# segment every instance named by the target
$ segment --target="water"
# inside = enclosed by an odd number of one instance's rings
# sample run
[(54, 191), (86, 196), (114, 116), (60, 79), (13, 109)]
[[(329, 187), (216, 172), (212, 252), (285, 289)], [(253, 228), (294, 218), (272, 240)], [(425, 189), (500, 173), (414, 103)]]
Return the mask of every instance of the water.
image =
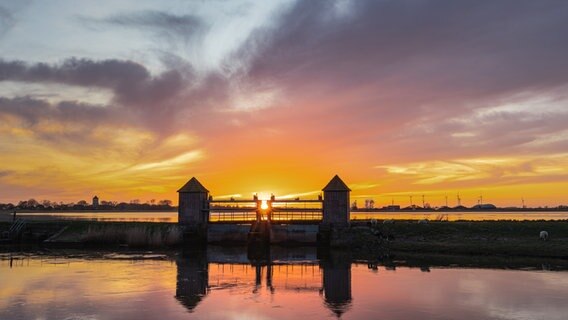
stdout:
[[(470, 220), (474, 221), (485, 220), (568, 220), (568, 212), (509, 212), (505, 211), (501, 212), (481, 212), (477, 211), (465, 212), (367, 212), (359, 211), (351, 213), (351, 220), (384, 219), (409, 219), (413, 220), (428, 219), (433, 220), (442, 219), (446, 219), (450, 221), (461, 220)], [(168, 212), (44, 212), (18, 213), (18, 217), (23, 217), (27, 219), (40, 220), (62, 219), (79, 220), (104, 221), (143, 222), (177, 222), (177, 212)], [(0, 221), (11, 221), (12, 217), (10, 213), (0, 214)], [(215, 220), (215, 216), (211, 216), (212, 220)]]
[(253, 319), (417, 319), (567, 319), (568, 274), (565, 261), (550, 261), (452, 257), (434, 258), (390, 257), (373, 261), (355, 260), (346, 252), (321, 253), (314, 248), (274, 248), (267, 252), (247, 256), (246, 248), (226, 249), (211, 247), (205, 252), (57, 252), (24, 254), (7, 252), (0, 254), (0, 319)]

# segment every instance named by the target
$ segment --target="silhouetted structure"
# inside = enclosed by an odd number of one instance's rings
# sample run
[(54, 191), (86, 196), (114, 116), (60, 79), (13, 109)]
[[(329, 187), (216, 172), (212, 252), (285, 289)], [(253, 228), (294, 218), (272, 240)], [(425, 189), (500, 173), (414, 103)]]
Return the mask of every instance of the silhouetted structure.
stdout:
[(350, 219), (350, 193), (351, 189), (342, 181), (338, 175), (335, 175), (332, 179), (323, 189), (324, 194), (323, 201), (323, 220), (321, 224), (333, 226), (348, 226)]
[[(209, 191), (194, 177), (178, 190), (179, 196), (178, 220), (186, 239), (195, 239), (201, 241), (217, 242), (228, 241), (263, 243), (276, 243), (291, 242), (314, 243), (318, 239), (324, 242), (329, 242), (333, 237), (337, 237), (345, 229), (349, 227), (350, 221), (350, 189), (336, 174), (323, 189), (323, 198), (320, 194), (317, 200), (283, 199), (278, 199), (273, 195), (268, 199), (259, 199), (256, 195), (251, 199), (228, 199), (214, 200), (209, 195)], [(251, 225), (245, 232), (242, 226)], [(318, 238), (319, 233), (324, 234)]]
[(202, 239), (206, 233), (209, 216), (208, 190), (193, 176), (182, 188), (178, 189), (179, 197), (178, 218), (178, 222), (181, 226), (186, 236), (195, 236)]
[(92, 199), (92, 203), (93, 209), (97, 209), (99, 205), (99, 200), (98, 196), (95, 195)]

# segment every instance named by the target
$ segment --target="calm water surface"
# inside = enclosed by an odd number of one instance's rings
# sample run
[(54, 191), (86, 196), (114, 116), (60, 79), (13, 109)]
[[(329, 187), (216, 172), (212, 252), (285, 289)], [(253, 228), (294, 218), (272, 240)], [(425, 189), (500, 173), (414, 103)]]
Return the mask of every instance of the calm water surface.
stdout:
[[(157, 253), (153, 252), (118, 253), (106, 252), (57, 252), (28, 254), (7, 252), (0, 254), (0, 319), (331, 319), (339, 317), (345, 319), (564, 319), (568, 313), (568, 271), (544, 271), (541, 264), (534, 261), (516, 264), (510, 260), (492, 265), (493, 269), (481, 266), (467, 267), (441, 261), (430, 264), (424, 259), (414, 264), (404, 260), (352, 261), (346, 252), (317, 253), (315, 248), (275, 249), (249, 259), (246, 248), (222, 249), (208, 248), (207, 251)], [(515, 264), (523, 270), (506, 269)], [(545, 269), (555, 269), (554, 265), (545, 264)]]
[[(351, 212), (351, 220), (380, 219), (405, 219), (416, 220), (425, 219), (436, 220), (442, 218), (452, 221), (459, 220), (470, 220), (474, 221), (485, 220), (568, 220), (568, 212), (481, 212), (477, 211), (467, 212), (367, 212), (360, 211), (356, 212)], [(168, 212), (45, 212), (19, 213), (18, 216), (28, 219), (39, 220), (60, 219), (81, 220), (104, 221), (122, 221), (126, 222), (130, 221), (145, 222), (177, 222), (177, 212)], [(12, 217), (10, 213), (4, 213), (0, 215), (0, 221), (11, 221)], [(215, 215), (211, 215), (211, 219), (216, 220)]]

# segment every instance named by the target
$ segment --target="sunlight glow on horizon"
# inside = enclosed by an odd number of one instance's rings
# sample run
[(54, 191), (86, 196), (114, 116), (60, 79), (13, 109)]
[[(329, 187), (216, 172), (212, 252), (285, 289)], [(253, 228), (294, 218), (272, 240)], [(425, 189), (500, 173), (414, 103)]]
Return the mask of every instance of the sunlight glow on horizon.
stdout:
[[(568, 129), (568, 76), (563, 67), (568, 51), (560, 31), (568, 19), (560, 19), (562, 5), (542, 5), (535, 16), (533, 5), (519, 5), (470, 3), (472, 11), (437, 3), (429, 6), (374, 1), (329, 5), (324, 2), (300, 1), (233, 2), (227, 3), (175, 1), (168, 5), (127, 0), (119, 3), (72, 5), (67, 2), (9, 2), (0, 4), (0, 14), (10, 23), (0, 25), (0, 197), (0, 203), (33, 199), (72, 202), (89, 199), (94, 195), (114, 201), (169, 199), (177, 203), (176, 190), (195, 175), (215, 198), (247, 198), (256, 193), (262, 201), (274, 194), (278, 199), (315, 198), (336, 173), (352, 188), (352, 200), (373, 199), (378, 206), (389, 205), (392, 197), (403, 199), (409, 195), (426, 195), (434, 206), (443, 203), (441, 195), (461, 193), (471, 207), (479, 194), (497, 206), (519, 206), (523, 197), (529, 207), (568, 205)], [(517, 28), (503, 35), (502, 23), (513, 23)], [(412, 11), (416, 19), (400, 19)]]

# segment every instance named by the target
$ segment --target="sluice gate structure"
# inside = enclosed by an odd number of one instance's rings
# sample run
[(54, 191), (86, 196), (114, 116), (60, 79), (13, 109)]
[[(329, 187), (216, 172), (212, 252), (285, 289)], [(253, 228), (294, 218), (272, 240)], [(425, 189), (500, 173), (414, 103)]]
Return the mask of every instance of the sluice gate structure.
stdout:
[(268, 199), (259, 199), (256, 195), (251, 199), (214, 199), (209, 192), (195, 177), (190, 179), (183, 187), (178, 190), (179, 196), (178, 222), (184, 234), (184, 238), (191, 242), (230, 243), (292, 243), (305, 244), (326, 243), (333, 235), (349, 227), (350, 215), (350, 189), (336, 174), (322, 190), (324, 195), (319, 195), (317, 199), (278, 199), (273, 195)]

